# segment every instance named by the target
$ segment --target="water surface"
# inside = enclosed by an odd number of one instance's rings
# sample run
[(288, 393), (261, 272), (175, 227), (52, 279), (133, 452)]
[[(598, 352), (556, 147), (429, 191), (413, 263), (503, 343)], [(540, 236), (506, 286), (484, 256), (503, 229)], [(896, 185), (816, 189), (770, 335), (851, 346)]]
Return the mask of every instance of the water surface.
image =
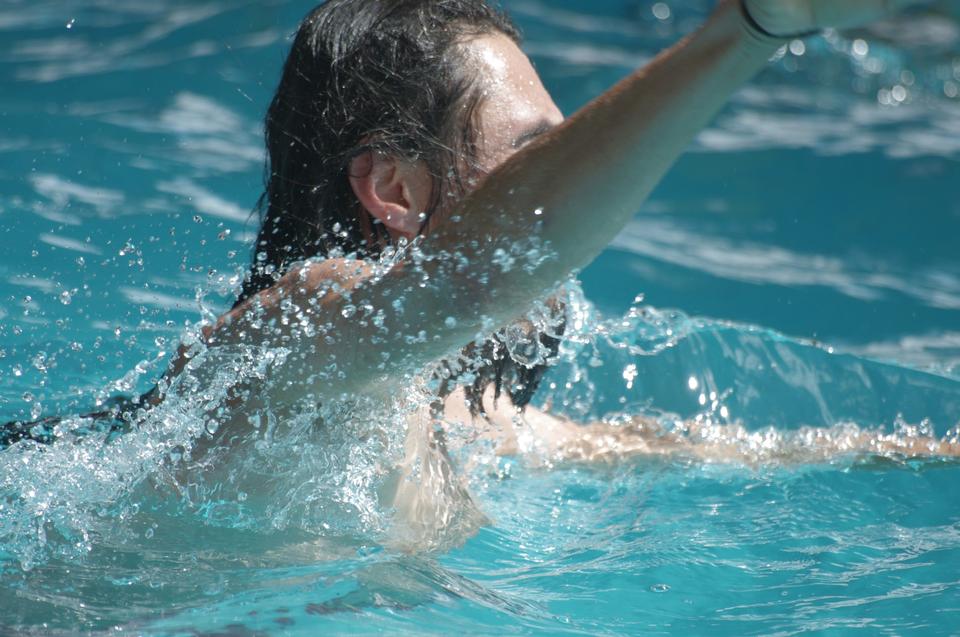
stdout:
[[(956, 464), (845, 456), (801, 465), (762, 461), (764, 445), (788, 445), (801, 427), (856, 428), (888, 434), (944, 436), (960, 423), (960, 199), (960, 29), (956, 4), (943, 2), (873, 28), (793, 43), (700, 137), (617, 240), (580, 277), (586, 299), (585, 324), (537, 399), (583, 420), (624, 414), (742, 424), (754, 464), (637, 459), (612, 464), (539, 468), (508, 457), (469, 472), (471, 491), (492, 522), (461, 546), (411, 555), (384, 549), (377, 531), (380, 513), (364, 499), (376, 483), (377, 448), (334, 447), (319, 434), (296, 428), (231, 473), (178, 493), (163, 487), (179, 442), (195, 434), (195, 422), (171, 408), (169, 428), (145, 429), (108, 450), (92, 443), (0, 451), (0, 634), (130, 633), (155, 635), (368, 633), (573, 634), (953, 634), (960, 623), (960, 513), (953, 487), (960, 476)], [(0, 13), (0, 330), (0, 420), (82, 412), (110, 395), (149, 388), (188, 327), (228, 306), (248, 260), (262, 165), (261, 120), (292, 32), (311, 4), (279, 0), (127, 3), (7, 0)], [(526, 33), (527, 49), (564, 112), (571, 112), (699, 22), (711, 3), (694, 0), (663, 3), (512, 0), (506, 4)], [(268, 466), (275, 472), (269, 498), (259, 501), (236, 485)], [(343, 418), (348, 433), (390, 421)]]

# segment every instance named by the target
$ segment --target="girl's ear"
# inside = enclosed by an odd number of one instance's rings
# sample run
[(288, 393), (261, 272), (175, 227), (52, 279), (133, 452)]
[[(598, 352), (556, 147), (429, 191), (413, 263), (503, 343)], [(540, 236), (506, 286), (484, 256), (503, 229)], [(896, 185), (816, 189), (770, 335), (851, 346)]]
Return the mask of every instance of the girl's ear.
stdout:
[(404, 237), (410, 240), (419, 234), (423, 219), (422, 215), (428, 207), (432, 193), (432, 179), (424, 162), (401, 159), (383, 152), (374, 150), (365, 152), (351, 160), (349, 168), (349, 180), (354, 193), (360, 203), (368, 213), (383, 224), (394, 238)]

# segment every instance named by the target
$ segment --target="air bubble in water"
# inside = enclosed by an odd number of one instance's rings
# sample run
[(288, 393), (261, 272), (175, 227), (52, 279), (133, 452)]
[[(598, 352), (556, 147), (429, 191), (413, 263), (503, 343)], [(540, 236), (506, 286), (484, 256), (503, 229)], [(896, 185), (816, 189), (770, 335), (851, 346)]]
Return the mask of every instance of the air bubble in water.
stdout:
[(59, 296), (60, 302), (65, 305), (69, 305), (72, 300), (72, 296), (70, 292), (65, 289)]

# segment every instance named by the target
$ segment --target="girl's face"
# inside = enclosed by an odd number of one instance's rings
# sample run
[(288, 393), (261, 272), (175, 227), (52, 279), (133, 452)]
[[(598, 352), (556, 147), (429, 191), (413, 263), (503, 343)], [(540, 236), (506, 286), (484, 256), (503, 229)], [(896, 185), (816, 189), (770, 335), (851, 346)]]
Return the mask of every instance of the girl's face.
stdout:
[[(466, 188), (471, 191), (490, 173), (530, 141), (561, 123), (563, 116), (543, 85), (527, 56), (504, 34), (492, 34), (467, 40), (460, 44), (462, 58), (476, 76), (481, 99), (475, 115), (476, 137), (476, 154), (470, 166), (462, 166)], [(378, 153), (368, 153), (353, 159), (350, 176), (354, 192), (368, 213), (384, 224), (393, 237), (413, 238), (422, 231), (422, 217), (432, 204), (434, 180), (423, 160), (404, 160)], [(427, 232), (447, 218), (462, 196), (462, 192), (450, 192), (431, 217)]]
[(545, 88), (527, 56), (507, 37), (501, 34), (493, 34), (469, 40), (461, 45), (465, 59), (477, 69), (479, 87), (483, 98), (477, 114), (478, 133), (477, 146), (477, 165), (482, 174), (489, 173), (532, 139), (563, 122), (563, 116)]

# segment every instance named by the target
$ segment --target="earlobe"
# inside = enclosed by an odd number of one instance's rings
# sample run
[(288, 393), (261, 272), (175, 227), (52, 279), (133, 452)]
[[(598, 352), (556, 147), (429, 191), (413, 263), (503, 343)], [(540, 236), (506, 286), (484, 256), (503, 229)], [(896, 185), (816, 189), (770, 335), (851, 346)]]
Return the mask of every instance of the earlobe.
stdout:
[(349, 179), (353, 192), (364, 209), (374, 218), (381, 222), (392, 235), (401, 236), (411, 239), (418, 234), (420, 228), (416, 184), (410, 183), (411, 176), (408, 164), (388, 154), (376, 151), (367, 151), (351, 160), (349, 168)]

